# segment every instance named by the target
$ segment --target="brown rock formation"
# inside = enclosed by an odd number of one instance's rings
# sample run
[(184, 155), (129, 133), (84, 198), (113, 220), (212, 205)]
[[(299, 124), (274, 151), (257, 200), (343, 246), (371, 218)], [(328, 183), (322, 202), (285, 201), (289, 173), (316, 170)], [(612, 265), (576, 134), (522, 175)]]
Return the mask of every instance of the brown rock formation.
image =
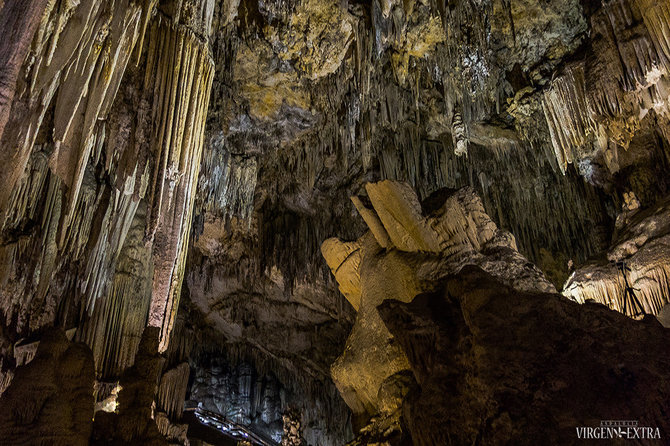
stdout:
[(382, 319), (406, 354), (420, 389), (409, 393), (403, 405), (403, 412), (415, 445), (472, 444), (582, 444), (577, 435), (577, 426), (601, 427), (601, 420), (637, 420), (640, 425), (659, 429), (663, 443), (670, 427), (668, 418), (670, 386), (666, 376), (670, 363), (666, 353), (670, 332), (651, 316), (637, 322), (597, 304), (577, 305), (558, 295), (527, 292), (511, 289), (477, 267), (466, 266), (460, 273), (445, 280), (442, 288), (435, 292), (418, 296), (410, 303), (387, 299), (379, 308)]
[(345, 243), (335, 239), (327, 240), (322, 246), (322, 251), (344, 294), (359, 312), (343, 353), (332, 366), (331, 371), (333, 378), (349, 407), (357, 414), (393, 413), (402, 397), (392, 396), (382, 388), (394, 384), (387, 382), (389, 378), (411, 368), (406, 356), (387, 329), (376, 309), (385, 299), (392, 297), (403, 302), (410, 302), (416, 295), (433, 287), (444, 275), (459, 271), (466, 263), (479, 265), (506, 283), (520, 290), (546, 292), (555, 290), (538, 269), (528, 262), (516, 249), (514, 236), (497, 228), (495, 224), (485, 213), (480, 200), (470, 188), (453, 192), (442, 191), (423, 202), (426, 214), (410, 186), (401, 183), (386, 181), (378, 183), (370, 183), (366, 187), (371, 207), (365, 207), (360, 197), (353, 200), (371, 229), (356, 242)]
[(28, 364), (17, 369), (11, 384), (0, 398), (0, 443), (8, 445), (39, 445), (43, 444), (83, 446), (89, 444), (94, 403), (93, 396), (94, 364), (90, 349), (82, 343), (69, 343), (63, 331), (54, 329), (44, 333), (41, 339), (34, 359)]

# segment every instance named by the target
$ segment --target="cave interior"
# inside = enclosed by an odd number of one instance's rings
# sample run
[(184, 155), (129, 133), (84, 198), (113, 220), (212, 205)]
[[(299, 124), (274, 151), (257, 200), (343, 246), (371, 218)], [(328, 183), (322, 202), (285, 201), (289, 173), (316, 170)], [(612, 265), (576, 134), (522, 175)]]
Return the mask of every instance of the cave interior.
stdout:
[(584, 439), (632, 440), (632, 444), (670, 444), (670, 0), (0, 0), (0, 259), (0, 445), (403, 446), (583, 444)]

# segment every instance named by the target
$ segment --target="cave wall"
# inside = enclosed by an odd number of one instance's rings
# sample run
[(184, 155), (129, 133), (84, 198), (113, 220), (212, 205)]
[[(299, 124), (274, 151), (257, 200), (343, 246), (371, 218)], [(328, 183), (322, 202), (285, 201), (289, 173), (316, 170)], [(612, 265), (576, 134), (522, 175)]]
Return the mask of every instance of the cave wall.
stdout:
[[(10, 155), (1, 170), (5, 183), (2, 199), (3, 242), (2, 257), (6, 263), (2, 273), (3, 326), (14, 340), (54, 324), (78, 328), (77, 337), (93, 347), (98, 376), (116, 376), (131, 363), (142, 331), (148, 323), (162, 328), (161, 349), (165, 349), (178, 304), (193, 204), (193, 194), (200, 164), (203, 131), (214, 70), (207, 42), (206, 16), (193, 4), (176, 6), (153, 1), (83, 2), (57, 1), (42, 5), (42, 10), (25, 10), (41, 17), (19, 73), (9, 121), (2, 134), (2, 146)], [(16, 14), (7, 3), (2, 10), (3, 17)]]

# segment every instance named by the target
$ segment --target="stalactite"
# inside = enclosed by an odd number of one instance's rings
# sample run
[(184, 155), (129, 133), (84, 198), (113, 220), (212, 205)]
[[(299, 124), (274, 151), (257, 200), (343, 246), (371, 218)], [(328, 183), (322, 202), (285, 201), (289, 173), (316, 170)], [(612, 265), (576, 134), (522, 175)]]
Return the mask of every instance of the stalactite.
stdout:
[(560, 167), (563, 173), (567, 169), (567, 165), (578, 159), (583, 151), (589, 152), (588, 139), (595, 131), (595, 125), (591, 119), (587, 104), (583, 67), (578, 64), (567, 68), (565, 74), (553, 82), (551, 88), (545, 91), (542, 104), (551, 136), (551, 141)]
[(193, 201), (201, 160), (204, 127), (213, 77), (214, 68), (206, 42), (201, 41), (185, 27), (171, 24), (160, 16), (152, 23), (149, 57), (146, 70), (145, 89), (154, 89), (153, 120), (155, 124), (151, 145), (157, 162), (154, 168), (149, 197), (149, 212), (147, 234), (154, 242), (153, 254), (154, 270), (149, 325), (161, 327), (161, 351), (166, 349), (178, 305), (191, 224)]
[(637, 0), (636, 2), (639, 6), (641, 12), (647, 29), (652, 38), (655, 48), (662, 57), (662, 61), (665, 67), (666, 71), (670, 69), (668, 65), (670, 62), (670, 3), (666, 0), (652, 1), (654, 0)]
[(592, 15), (591, 22), (594, 37), (589, 46), (586, 57), (575, 61), (568, 65), (543, 93), (543, 107), (556, 157), (562, 170), (571, 163), (600, 156), (611, 173), (616, 173), (619, 169), (617, 148), (627, 149), (649, 111), (653, 109), (661, 116), (667, 116), (666, 90), (669, 54), (665, 45), (663, 17), (669, 12), (667, 2), (650, 2), (643, 0), (618, 0), (603, 4), (602, 8)]
[(143, 201), (133, 220), (118, 258), (118, 262), (111, 284), (96, 306), (92, 308), (90, 318), (86, 319), (78, 331), (78, 339), (88, 344), (93, 350), (97, 376), (101, 378), (119, 377), (122, 372), (133, 364), (141, 336), (147, 322), (151, 293), (151, 249), (144, 244), (146, 206)]
[[(8, 272), (4, 284), (4, 317), (20, 333), (27, 333), (53, 323), (60, 316), (70, 324), (77, 321), (76, 310), (83, 307), (93, 312), (96, 300), (106, 292), (115, 263), (143, 191), (140, 179), (148, 167), (139, 160), (135, 165), (119, 167), (120, 155), (106, 159), (107, 120), (132, 53), (140, 54), (137, 44), (156, 4), (156, 0), (80, 1), (57, 0), (49, 2), (34, 37), (30, 55), (25, 61), (9, 129), (3, 136), (2, 144), (16, 149), (16, 155), (3, 172), (10, 170), (6, 186), (0, 194), (0, 201), (9, 200), (3, 210), (3, 239), (8, 239), (4, 255), (13, 259), (16, 266)], [(135, 169), (135, 176), (126, 178), (124, 168)], [(122, 189), (107, 186), (108, 180)]]
[(463, 123), (461, 114), (459, 112), (455, 112), (453, 117), (452, 126), (452, 133), (454, 149), (454, 154), (460, 156), (467, 155), (467, 151), (468, 143), (465, 127)]
[(253, 200), (257, 181), (258, 163), (255, 157), (242, 154), (230, 153), (234, 149), (228, 145), (222, 136), (218, 135), (212, 138), (209, 144), (209, 148), (203, 155), (200, 177), (201, 179), (198, 184), (198, 198), (204, 201), (198, 204), (199, 211), (226, 220), (231, 217), (237, 217), (250, 222), (254, 204)]
[(157, 400), (159, 408), (163, 409), (172, 420), (180, 420), (188, 386), (190, 370), (188, 363), (182, 363), (177, 366), (167, 371), (162, 375), (158, 389)]
[(591, 300), (632, 317), (639, 317), (643, 314), (657, 315), (670, 300), (670, 267), (667, 260), (670, 255), (670, 241), (669, 230), (666, 220), (670, 212), (670, 199), (666, 197), (649, 209), (642, 209), (634, 194), (627, 192), (622, 212), (617, 219), (616, 230), (613, 243), (607, 252), (607, 262), (603, 259), (592, 261), (578, 267), (570, 276), (563, 288), (563, 295), (581, 304)]
[(626, 294), (626, 286), (622, 274), (616, 265), (587, 266), (570, 277), (563, 291), (563, 295), (577, 302), (582, 304), (590, 300), (605, 305), (615, 311), (621, 312), (631, 317), (640, 317), (640, 309), (644, 314), (657, 315), (660, 311), (670, 300), (670, 267), (662, 263), (654, 265), (634, 265), (627, 274), (627, 279), (633, 291), (635, 297), (642, 306), (641, 310)]

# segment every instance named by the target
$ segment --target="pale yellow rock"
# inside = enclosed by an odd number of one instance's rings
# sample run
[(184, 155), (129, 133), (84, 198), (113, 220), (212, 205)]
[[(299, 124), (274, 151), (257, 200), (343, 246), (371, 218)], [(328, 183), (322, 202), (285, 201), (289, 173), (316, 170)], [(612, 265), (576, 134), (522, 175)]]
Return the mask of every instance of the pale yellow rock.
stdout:
[(366, 189), (377, 214), (388, 234), (394, 246), (398, 249), (409, 252), (422, 251), (436, 252), (440, 250), (437, 235), (427, 224), (421, 213), (421, 207), (416, 195), (408, 184), (390, 181), (384, 181), (377, 183), (367, 183)]
[(351, 304), (357, 312), (360, 308), (361, 290), (359, 266), (360, 268), (361, 252), (359, 242), (342, 242), (334, 237), (323, 242), (321, 246), (321, 251), (335, 278), (339, 285), (339, 289)]
[[(518, 253), (513, 235), (500, 231), (484, 210), (482, 202), (471, 187), (447, 194), (440, 207), (428, 216), (423, 215), (419, 199), (408, 184), (390, 181), (366, 184), (366, 189), (373, 207), (368, 209), (358, 197), (351, 199), (371, 229), (355, 242), (343, 242), (336, 239), (327, 239), (322, 245), (321, 250), (343, 293), (359, 313), (342, 355), (331, 366), (331, 375), (344, 400), (355, 413), (372, 415), (381, 411), (389, 416), (397, 410), (402, 398), (388, 389), (403, 389), (403, 372), (409, 369), (408, 360), (382, 321), (377, 308), (386, 298), (409, 302), (418, 294), (429, 290), (445, 275), (454, 273), (467, 264), (475, 264), (517, 289), (531, 291), (556, 291), (540, 271)], [(490, 248), (496, 254), (490, 257), (484, 253)], [(384, 241), (388, 246), (382, 247), (378, 240)]]
[(372, 233), (374, 235), (377, 242), (382, 248), (388, 248), (392, 246), (392, 243), (387, 232), (378, 216), (374, 210), (375, 209), (370, 209), (365, 206), (359, 197), (354, 196), (350, 197), (354, 205)]

